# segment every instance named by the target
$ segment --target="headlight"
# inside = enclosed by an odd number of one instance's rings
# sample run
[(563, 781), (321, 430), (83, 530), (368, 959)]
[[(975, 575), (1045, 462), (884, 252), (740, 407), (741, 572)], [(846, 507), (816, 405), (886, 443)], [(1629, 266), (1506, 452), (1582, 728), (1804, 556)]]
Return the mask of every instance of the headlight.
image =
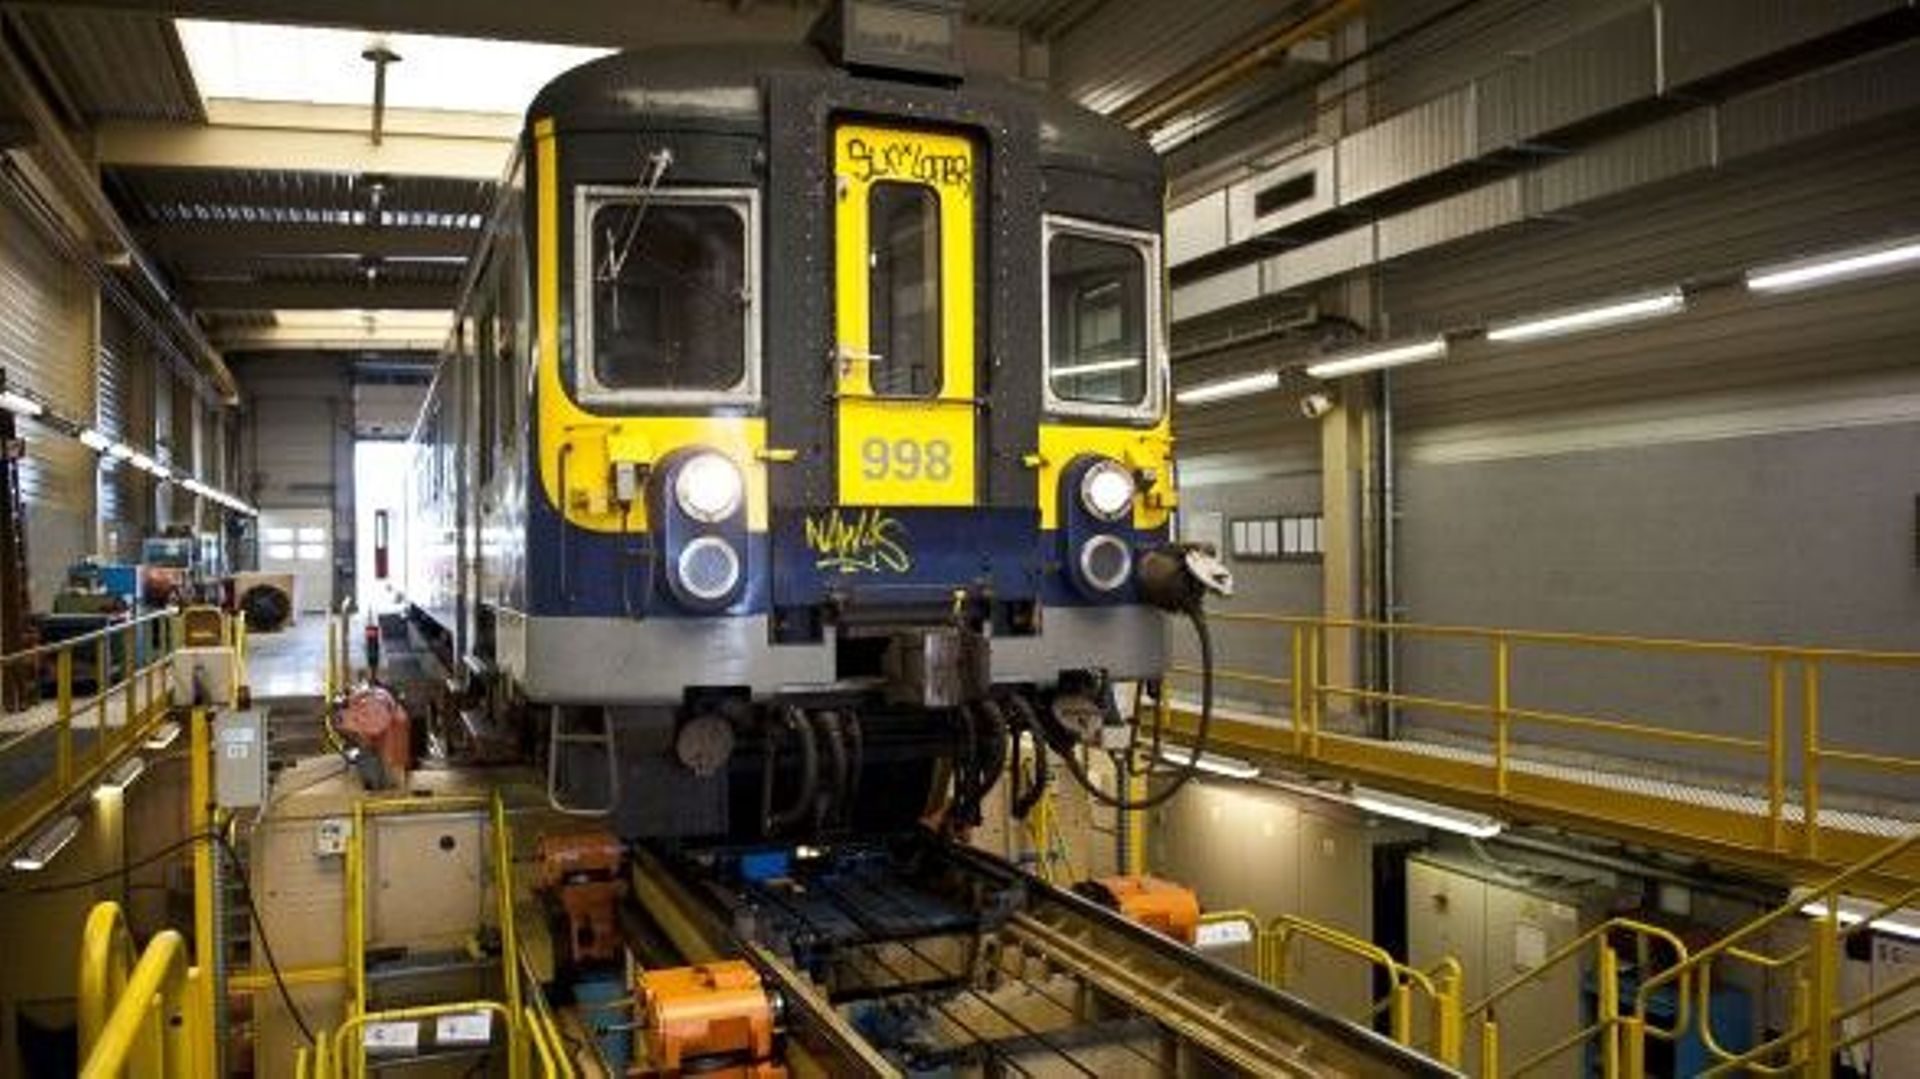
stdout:
[(1111, 592), (1125, 583), (1132, 572), (1132, 555), (1127, 545), (1114, 535), (1101, 533), (1082, 545), (1078, 557), (1082, 578), (1099, 592)]
[(1088, 512), (1103, 521), (1117, 521), (1131, 508), (1136, 492), (1135, 480), (1121, 465), (1111, 460), (1102, 460), (1090, 467), (1083, 475), (1080, 486), (1081, 501)]
[(675, 501), (682, 512), (697, 522), (714, 523), (730, 517), (739, 509), (744, 493), (744, 481), (738, 468), (724, 456), (715, 452), (700, 452), (684, 463), (677, 472), (674, 485)]
[(681, 550), (675, 569), (681, 585), (689, 595), (703, 602), (717, 601), (728, 595), (739, 581), (742, 567), (739, 555), (731, 545), (716, 536), (698, 537)]

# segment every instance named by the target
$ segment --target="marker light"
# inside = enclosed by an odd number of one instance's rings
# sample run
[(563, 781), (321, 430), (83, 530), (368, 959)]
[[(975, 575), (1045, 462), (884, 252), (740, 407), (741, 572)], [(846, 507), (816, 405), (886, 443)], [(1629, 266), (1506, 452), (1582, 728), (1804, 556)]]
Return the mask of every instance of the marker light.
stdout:
[(1178, 403), (1192, 405), (1229, 399), (1271, 391), (1279, 387), (1281, 379), (1277, 371), (1269, 370), (1194, 386), (1177, 392), (1175, 396)]
[(145, 759), (138, 755), (133, 755), (124, 760), (103, 778), (95, 790), (96, 795), (125, 792), (144, 772), (146, 767)]
[(1094, 464), (1083, 474), (1080, 485), (1081, 502), (1088, 512), (1101, 520), (1110, 522), (1118, 520), (1131, 508), (1136, 492), (1134, 478), (1117, 462), (1106, 459)]
[[(1200, 771), (1229, 778), (1246, 780), (1257, 778), (1262, 774), (1258, 767), (1243, 759), (1210, 753), (1201, 753), (1194, 762), (1194, 767)], [(1160, 759), (1168, 763), (1185, 767), (1192, 752), (1182, 747), (1164, 746), (1160, 750)]]
[(1679, 312), (1685, 308), (1684, 294), (1676, 288), (1653, 294), (1640, 296), (1593, 306), (1573, 309), (1529, 319), (1494, 324), (1486, 332), (1487, 339), (1496, 342), (1517, 342), (1565, 335), (1658, 317)]
[(744, 481), (738, 468), (723, 455), (711, 451), (698, 453), (680, 467), (676, 475), (674, 486), (675, 499), (682, 512), (697, 521), (708, 523), (718, 522), (732, 516), (738, 509), (744, 496)]
[(1784, 291), (1894, 271), (1920, 262), (1920, 239), (1908, 239), (1880, 246), (1753, 270), (1746, 274), (1745, 281), (1749, 290), (1761, 292)]
[(78, 834), (82, 823), (77, 816), (69, 814), (55, 820), (30, 840), (27, 845), (14, 855), (10, 863), (13, 869), (24, 872), (34, 872), (45, 868)]
[(1446, 356), (1449, 345), (1444, 337), (1437, 336), (1421, 341), (1344, 353), (1306, 368), (1307, 375), (1322, 379), (1331, 379), (1353, 374), (1402, 366)]
[(0, 408), (18, 415), (30, 417), (42, 415), (45, 411), (44, 406), (37, 401), (12, 391), (0, 391)]

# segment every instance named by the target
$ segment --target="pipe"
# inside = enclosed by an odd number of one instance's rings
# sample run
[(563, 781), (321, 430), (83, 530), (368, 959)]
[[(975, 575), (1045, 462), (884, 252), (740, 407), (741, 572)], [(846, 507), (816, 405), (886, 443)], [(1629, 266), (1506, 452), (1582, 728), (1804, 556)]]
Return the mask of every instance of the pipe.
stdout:
[(1213, 97), (1253, 74), (1297, 43), (1332, 28), (1360, 11), (1366, 0), (1334, 0), (1305, 17), (1282, 26), (1226, 60), (1198, 72), (1184, 71), (1158, 84), (1120, 106), (1112, 115), (1134, 130), (1148, 130)]
[(831, 711), (819, 711), (806, 717), (816, 729), (816, 738), (825, 743), (829, 768), (830, 785), (827, 790), (819, 792), (814, 800), (814, 818), (816, 830), (839, 817), (845, 805), (845, 795), (848, 783), (848, 756), (838, 715)]
[(777, 743), (779, 732), (775, 724), (770, 721), (766, 727), (766, 754), (764, 764), (763, 799), (763, 817), (768, 836), (791, 829), (805, 819), (812, 811), (818, 787), (818, 751), (812, 728), (797, 708), (786, 706), (777, 710), (778, 724), (796, 736), (800, 746), (801, 766), (800, 788), (794, 800), (784, 809), (776, 811), (772, 807), (772, 797), (777, 761)]

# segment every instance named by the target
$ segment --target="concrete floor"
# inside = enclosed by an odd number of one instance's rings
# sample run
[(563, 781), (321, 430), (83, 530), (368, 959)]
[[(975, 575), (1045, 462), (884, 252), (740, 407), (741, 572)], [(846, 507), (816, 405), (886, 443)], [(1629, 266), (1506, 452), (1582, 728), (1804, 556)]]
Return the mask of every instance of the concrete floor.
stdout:
[(248, 639), (248, 672), (253, 696), (256, 701), (280, 698), (320, 697), (324, 692), (327, 651), (327, 620), (323, 614), (309, 613), (301, 616), (289, 627), (277, 632), (250, 635)]

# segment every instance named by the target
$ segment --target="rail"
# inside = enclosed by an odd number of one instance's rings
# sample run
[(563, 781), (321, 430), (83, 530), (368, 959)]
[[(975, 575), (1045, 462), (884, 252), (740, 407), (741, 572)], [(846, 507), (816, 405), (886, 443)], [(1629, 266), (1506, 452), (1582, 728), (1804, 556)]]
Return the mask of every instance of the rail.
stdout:
[[(1329, 926), (1290, 914), (1276, 915), (1263, 925), (1250, 910), (1225, 910), (1202, 915), (1201, 925), (1243, 925), (1254, 950), (1254, 975), (1279, 990), (1287, 988), (1290, 951), (1296, 943), (1313, 942), (1361, 962), (1387, 976), (1388, 994), (1372, 1004), (1363, 1014), (1347, 1017), (1368, 1024), (1379, 1014), (1387, 1014), (1390, 1036), (1402, 1046), (1426, 1053), (1451, 1066), (1460, 1065), (1463, 1046), (1462, 1004), (1462, 968), (1457, 960), (1447, 956), (1426, 972), (1400, 961), (1375, 943)], [(1415, 1033), (1415, 1015), (1421, 1001), (1429, 1017), (1426, 1040), (1421, 1040)]]
[(85, 1079), (108, 1079), (128, 1072), (157, 1079), (186, 1079), (207, 1074), (213, 1059), (212, 1016), (200, 987), (201, 972), (188, 964), (188, 948), (182, 935), (169, 929), (155, 935), (137, 959), (121, 907), (110, 900), (95, 905), (84, 928), (76, 1002), (79, 1023), (80, 1075)]
[[(31, 647), (0, 657), (0, 671), (9, 685), (18, 684), (24, 667), (29, 683), (52, 698), (6, 716), (8, 731), (0, 745), (0, 849), (14, 849), (45, 816), (86, 790), (149, 735), (172, 704), (171, 660), (181, 638), (177, 612), (169, 608), (61, 641)], [(33, 777), (16, 788), (13, 776)], [(83, 685), (93, 688), (90, 697), (77, 692)]]
[[(1884, 843), (1887, 833), (1864, 835), (1834, 825), (1837, 815), (1824, 807), (1836, 772), (1920, 777), (1920, 758), (1835, 742), (1822, 732), (1833, 697), (1827, 686), (1840, 671), (1893, 670), (1920, 675), (1920, 652), (1863, 650), (1377, 621), (1220, 611), (1209, 616), (1216, 625), (1285, 631), (1285, 652), (1270, 669), (1216, 669), (1219, 685), (1256, 697), (1265, 722), (1216, 722), (1223, 742), (1251, 733), (1251, 747), (1354, 771), (1413, 778), (1428, 788), (1497, 803), (1547, 804), (1591, 819), (1633, 808), (1624, 825), (1684, 835), (1771, 859), (1785, 856), (1822, 871), (1854, 860)], [(1693, 730), (1679, 722), (1521, 703), (1515, 694), (1518, 675), (1546, 676), (1561, 671), (1570, 654), (1582, 662), (1616, 662), (1623, 656), (1684, 665), (1679, 673), (1703, 684), (1720, 677), (1750, 693), (1756, 707), (1725, 729)], [(1714, 778), (1753, 789), (1754, 798), (1618, 798), (1564, 778), (1591, 765), (1545, 772), (1517, 750), (1571, 748), (1539, 735), (1575, 731), (1593, 744), (1629, 744), (1632, 757), (1676, 759), (1690, 751), (1750, 762)], [(1355, 656), (1372, 640), (1405, 651), (1422, 645), (1479, 651), (1485, 695), (1386, 691), (1336, 673), (1332, 644)], [(1371, 709), (1451, 717), (1448, 748), (1466, 748), (1470, 754), (1420, 753), (1414, 742), (1365, 734), (1353, 720)], [(1196, 669), (1175, 665), (1169, 675), (1182, 685), (1199, 676)], [(1611, 667), (1615, 684), (1628, 684), (1644, 671)], [(1448, 652), (1453, 669), (1470, 672), (1471, 653)], [(1182, 707), (1178, 723), (1191, 732), (1192, 709)]]

